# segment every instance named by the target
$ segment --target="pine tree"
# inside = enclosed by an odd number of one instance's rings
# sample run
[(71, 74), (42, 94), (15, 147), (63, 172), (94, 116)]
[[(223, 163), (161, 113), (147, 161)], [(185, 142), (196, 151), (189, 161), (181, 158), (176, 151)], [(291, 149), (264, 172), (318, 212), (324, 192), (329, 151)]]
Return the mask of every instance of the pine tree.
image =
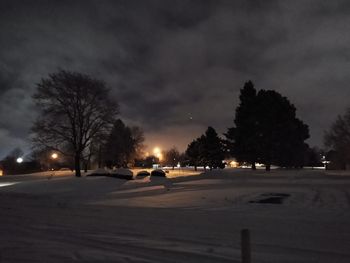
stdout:
[(204, 141), (203, 147), (203, 151), (202, 155), (203, 155), (204, 164), (209, 167), (211, 171), (214, 168), (223, 168), (224, 152), (222, 140), (219, 138), (217, 133), (214, 128), (210, 127), (208, 127), (205, 133), (203, 141)]
[(195, 171), (197, 171), (197, 167), (202, 164), (202, 154), (201, 156), (202, 148), (201, 150), (202, 146), (201, 141), (198, 137), (197, 139), (193, 140), (188, 146), (185, 153), (188, 159), (189, 163), (189, 164), (194, 166)]
[(259, 110), (257, 112), (257, 132), (258, 136), (257, 140), (259, 161), (266, 165), (266, 170), (270, 169), (271, 163), (285, 167), (299, 167), (303, 166), (304, 156), (307, 150), (307, 146), (304, 142), (309, 136), (308, 126), (296, 117), (296, 109), (294, 105), (290, 103), (288, 99), (275, 91), (269, 90), (260, 90), (257, 95), (256, 106)]
[(131, 128), (125, 125), (122, 120), (118, 119), (114, 124), (113, 128), (109, 136), (106, 144), (104, 148), (104, 159), (107, 165), (108, 166), (127, 167), (129, 162), (133, 162), (133, 159), (135, 159), (138, 151), (142, 148), (143, 136), (143, 132), (139, 128), (133, 127)]
[(238, 162), (248, 162), (252, 164), (252, 168), (255, 169), (255, 164), (257, 160), (258, 156), (257, 133), (257, 112), (256, 101), (257, 93), (253, 83), (249, 80), (240, 91), (240, 103), (236, 110), (235, 119), (234, 121), (235, 127), (229, 128), (227, 133), (225, 135), (227, 139), (227, 143), (228, 149), (232, 155), (234, 155)]
[(234, 127), (228, 129), (226, 134), (227, 144), (232, 155), (236, 157), (239, 162), (248, 162), (252, 164), (252, 168), (255, 169), (255, 162), (259, 162), (266, 165), (266, 170), (270, 170), (271, 163), (286, 167), (301, 167), (304, 162), (304, 157), (308, 147), (304, 141), (309, 137), (308, 126), (296, 117), (296, 108), (287, 98), (272, 90), (261, 90), (257, 93), (252, 83), (249, 80), (241, 91), (240, 99), (240, 103), (236, 110), (235, 123)]

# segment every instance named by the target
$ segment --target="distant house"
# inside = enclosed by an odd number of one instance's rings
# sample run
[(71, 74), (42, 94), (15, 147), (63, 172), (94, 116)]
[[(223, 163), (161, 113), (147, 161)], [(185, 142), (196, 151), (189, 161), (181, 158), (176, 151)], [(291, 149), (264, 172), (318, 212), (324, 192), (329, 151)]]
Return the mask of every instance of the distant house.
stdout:
[(230, 159), (225, 159), (224, 161), (226, 165), (226, 167), (236, 168), (239, 167), (239, 163), (235, 160), (237, 159), (232, 158)]

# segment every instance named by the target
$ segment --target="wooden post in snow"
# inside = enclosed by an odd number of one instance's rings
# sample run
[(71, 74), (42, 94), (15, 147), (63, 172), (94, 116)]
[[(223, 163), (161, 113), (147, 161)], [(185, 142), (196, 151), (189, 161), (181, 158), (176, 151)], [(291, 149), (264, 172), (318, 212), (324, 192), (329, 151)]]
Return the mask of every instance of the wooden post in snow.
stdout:
[(250, 237), (250, 233), (249, 229), (242, 229), (241, 232), (241, 255), (242, 263), (251, 263), (251, 254)]

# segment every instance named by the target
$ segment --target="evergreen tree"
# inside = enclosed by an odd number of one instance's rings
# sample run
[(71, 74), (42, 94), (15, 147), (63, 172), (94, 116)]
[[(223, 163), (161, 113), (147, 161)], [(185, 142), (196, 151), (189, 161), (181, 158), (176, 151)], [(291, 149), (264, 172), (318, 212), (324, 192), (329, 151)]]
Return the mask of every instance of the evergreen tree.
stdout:
[(228, 129), (226, 136), (231, 154), (236, 157), (239, 162), (250, 162), (255, 170), (254, 162), (259, 162), (266, 165), (266, 170), (270, 170), (271, 163), (286, 167), (300, 167), (304, 164), (304, 159), (308, 146), (304, 141), (309, 137), (308, 126), (296, 117), (296, 108), (291, 104), (287, 98), (272, 90), (260, 90), (257, 94), (251, 82), (247, 82), (241, 92), (240, 99), (240, 103), (236, 110), (235, 122), (235, 127)]
[(226, 143), (229, 151), (233, 155), (234, 155), (238, 162), (248, 162), (252, 164), (252, 168), (255, 169), (255, 163), (257, 160), (258, 152), (257, 137), (258, 135), (256, 131), (257, 129), (257, 115), (258, 109), (256, 106), (256, 101), (257, 93), (253, 83), (249, 80), (240, 91), (240, 103), (236, 110), (235, 119), (234, 121), (235, 127), (229, 128), (227, 133), (225, 135), (227, 139)]
[(210, 170), (214, 168), (224, 168), (223, 161), (225, 157), (225, 151), (223, 141), (219, 138), (217, 133), (214, 128), (208, 127), (205, 133), (198, 138), (193, 141), (189, 144), (185, 153), (189, 160), (189, 164), (194, 166), (195, 170), (197, 170), (197, 166), (202, 165), (205, 167), (209, 166)]
[(325, 154), (322, 150), (316, 147), (310, 148), (309, 146), (308, 148), (305, 160), (305, 165), (311, 167), (319, 167), (323, 166), (322, 159)]
[(203, 139), (199, 138), (196, 138), (198, 139), (193, 140), (188, 146), (185, 153), (188, 159), (190, 165), (193, 165), (195, 169), (195, 171), (197, 171), (197, 167), (202, 164), (202, 154), (203, 142), (202, 144)]
[(210, 127), (208, 127), (205, 133), (203, 140), (203, 150), (202, 154), (204, 163), (205, 166), (209, 166), (210, 170), (214, 168), (224, 168), (223, 163), (224, 157), (224, 152), (222, 140), (219, 138), (217, 133), (214, 128)]
[(271, 163), (285, 167), (299, 167), (303, 166), (304, 156), (307, 150), (307, 146), (304, 142), (309, 136), (308, 126), (306, 125), (300, 120), (296, 118), (296, 109), (294, 105), (290, 103), (287, 98), (272, 90), (260, 90), (257, 95), (256, 106), (259, 110), (257, 112), (257, 127), (256, 131), (258, 135), (257, 142), (258, 147), (259, 161), (265, 164), (268, 171), (270, 169)]
[(119, 119), (115, 122), (106, 144), (104, 148), (104, 159), (107, 166), (112, 167), (110, 166), (123, 167), (127, 167), (129, 163), (133, 162), (136, 157), (139, 150), (142, 149), (143, 133), (140, 129), (135, 127), (131, 128), (125, 125), (122, 120)]

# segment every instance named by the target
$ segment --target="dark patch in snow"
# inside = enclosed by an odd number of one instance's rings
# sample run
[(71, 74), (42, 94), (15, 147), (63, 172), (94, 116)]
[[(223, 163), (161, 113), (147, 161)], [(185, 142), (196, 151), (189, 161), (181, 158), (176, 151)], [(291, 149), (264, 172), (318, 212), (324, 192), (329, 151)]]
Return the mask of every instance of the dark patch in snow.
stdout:
[(249, 201), (249, 203), (253, 203), (270, 204), (282, 204), (286, 198), (287, 198), (291, 195), (290, 194), (280, 193), (265, 193), (260, 195), (261, 198), (257, 198), (259, 199)]
[(283, 197), (285, 198), (290, 196), (290, 194), (282, 193), (263, 193), (265, 194), (261, 194), (261, 196), (270, 196), (268, 197), (272, 196), (279, 197)]

